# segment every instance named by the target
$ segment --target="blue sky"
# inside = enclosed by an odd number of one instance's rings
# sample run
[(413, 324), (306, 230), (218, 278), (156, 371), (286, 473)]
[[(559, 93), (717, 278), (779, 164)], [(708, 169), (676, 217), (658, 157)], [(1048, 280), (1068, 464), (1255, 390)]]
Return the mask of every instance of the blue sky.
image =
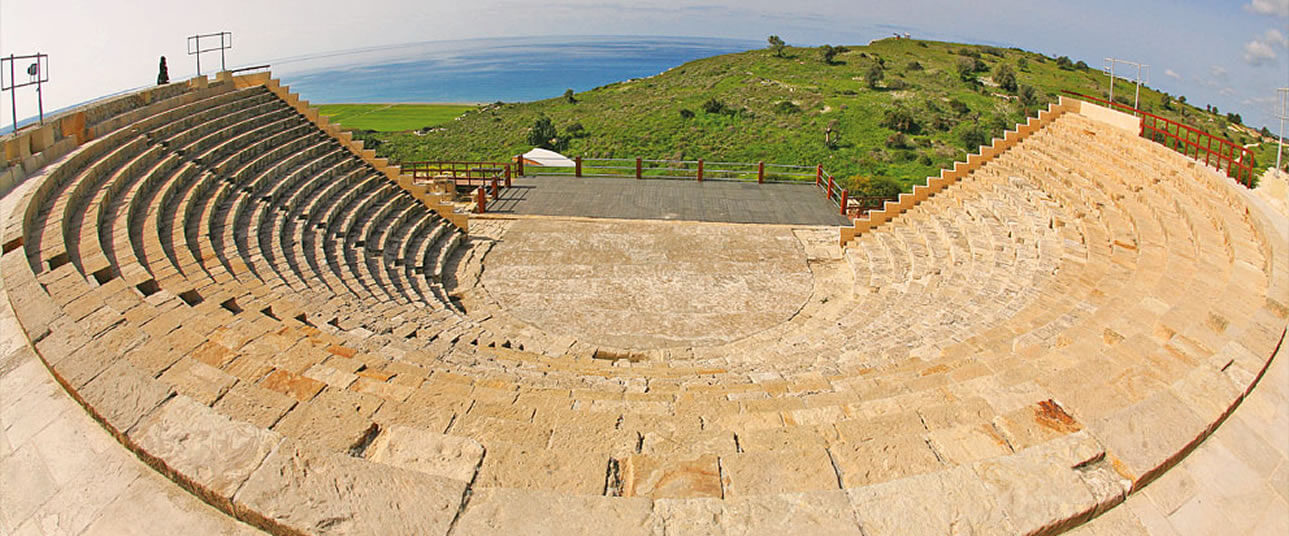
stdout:
[[(469, 2), (438, 0), (316, 0), (308, 2), (229, 0), (199, 4), (169, 0), (131, 0), (128, 5), (102, 0), (0, 0), (0, 54), (50, 53), (52, 82), (45, 92), (46, 111), (150, 83), (155, 78), (158, 55), (168, 56), (172, 78), (190, 76), (195, 69), (185, 53), (185, 35), (225, 30), (234, 32), (234, 48), (228, 54), (230, 65), (252, 65), (305, 54), (409, 42), (505, 36), (560, 35), (659, 35), (760, 39), (776, 33), (793, 45), (859, 44), (900, 31), (921, 38), (1013, 46), (1054, 55), (1066, 55), (1099, 68), (1109, 56), (1150, 64), (1151, 86), (1188, 97), (1189, 102), (1240, 113), (1249, 125), (1278, 127), (1275, 88), (1289, 86), (1289, 0), (1170, 0), (1057, 2), (1053, 0), (904, 1), (838, 0), (711, 0), (706, 2), (589, 0), (552, 0), (542, 3), (512, 0), (473, 0)], [(35, 115), (34, 91), (19, 93), (19, 117)], [(0, 107), (0, 126), (11, 122), (7, 95)]]

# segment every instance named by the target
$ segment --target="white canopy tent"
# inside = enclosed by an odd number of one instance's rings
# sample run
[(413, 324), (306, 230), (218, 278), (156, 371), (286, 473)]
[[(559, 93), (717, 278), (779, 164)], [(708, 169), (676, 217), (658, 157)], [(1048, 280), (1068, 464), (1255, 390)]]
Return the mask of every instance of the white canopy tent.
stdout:
[(574, 161), (556, 152), (550, 150), (539, 148), (535, 148), (522, 155), (525, 165), (529, 165), (559, 167), (573, 167), (576, 165)]

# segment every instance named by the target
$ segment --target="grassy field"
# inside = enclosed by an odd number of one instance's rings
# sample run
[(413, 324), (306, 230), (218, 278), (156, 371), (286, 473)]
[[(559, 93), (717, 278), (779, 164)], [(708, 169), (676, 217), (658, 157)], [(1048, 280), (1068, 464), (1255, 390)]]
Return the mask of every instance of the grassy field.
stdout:
[[(565, 142), (564, 155), (597, 158), (694, 159), (812, 165), (821, 164), (856, 194), (872, 194), (872, 185), (895, 183), (906, 190), (976, 149), (976, 141), (998, 135), (1056, 99), (1061, 89), (1104, 96), (1107, 76), (1080, 63), (1015, 49), (926, 41), (889, 39), (851, 48), (826, 64), (819, 48), (787, 48), (782, 58), (765, 49), (695, 60), (653, 77), (615, 83), (577, 94), (572, 102), (562, 97), (533, 102), (485, 105), (429, 133), (380, 133), (364, 137), (379, 154), (396, 160), (499, 160), (529, 150), (528, 133), (540, 116), (550, 118)], [(1228, 117), (1200, 109), (1148, 88), (1141, 89), (1141, 108), (1222, 136), (1242, 145), (1259, 142), (1252, 133), (1228, 127)], [(891, 113), (913, 118), (898, 136), (888, 118)], [(1116, 85), (1116, 101), (1134, 95), (1128, 83)], [(1013, 90), (998, 82), (1006, 71), (1013, 72), (1017, 82)], [(1026, 86), (1033, 88), (1034, 101), (1025, 106), (1018, 96)], [(1273, 165), (1265, 159), (1269, 143), (1257, 148), (1259, 165)], [(825, 144), (825, 129), (831, 125), (836, 141)]]
[(450, 121), (469, 110), (473, 110), (477, 106), (448, 104), (323, 104), (319, 106), (321, 113), (349, 130), (367, 130), (381, 132), (402, 132), (437, 126)]

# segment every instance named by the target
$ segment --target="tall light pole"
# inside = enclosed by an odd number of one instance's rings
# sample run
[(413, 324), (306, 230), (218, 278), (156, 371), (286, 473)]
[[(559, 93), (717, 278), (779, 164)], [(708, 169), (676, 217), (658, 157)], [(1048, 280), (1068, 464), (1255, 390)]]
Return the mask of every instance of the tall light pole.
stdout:
[[(37, 53), (36, 54), (19, 56), (11, 54), (7, 57), (0, 57), (0, 91), (9, 91), (11, 96), (11, 104), (13, 111), (13, 126), (14, 132), (18, 131), (18, 123), (16, 103), (16, 89), (28, 86), (36, 86), (39, 120), (43, 125), (43, 99), (42, 84), (49, 83), (49, 58), (47, 54)], [(16, 63), (21, 63), (29, 79), (25, 82), (18, 82), (16, 72)], [(4, 76), (6, 64), (8, 77)], [(28, 60), (33, 63), (27, 64)]]
[[(221, 71), (226, 70), (225, 61), (225, 50), (232, 48), (232, 33), (224, 31), (215, 33), (193, 35), (187, 38), (187, 45), (188, 55), (195, 56), (196, 61), (197, 73), (200, 77), (201, 72), (200, 55), (206, 52), (219, 51), (221, 56)], [(208, 45), (208, 48), (203, 48), (203, 40), (214, 41), (214, 38), (218, 38), (218, 45)]]

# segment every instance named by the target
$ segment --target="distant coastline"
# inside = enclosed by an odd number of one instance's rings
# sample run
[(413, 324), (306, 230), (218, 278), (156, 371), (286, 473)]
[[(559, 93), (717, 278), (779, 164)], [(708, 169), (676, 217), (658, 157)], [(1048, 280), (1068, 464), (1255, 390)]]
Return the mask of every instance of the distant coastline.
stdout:
[(320, 103), (444, 103), (476, 105), (497, 102), (524, 102), (556, 97), (569, 88), (579, 92), (625, 80), (651, 77), (695, 59), (759, 48), (760, 41), (725, 39), (633, 36), (601, 37), (534, 37), (415, 43), (397, 46), (334, 52), (274, 62), (273, 74), (308, 101)]

